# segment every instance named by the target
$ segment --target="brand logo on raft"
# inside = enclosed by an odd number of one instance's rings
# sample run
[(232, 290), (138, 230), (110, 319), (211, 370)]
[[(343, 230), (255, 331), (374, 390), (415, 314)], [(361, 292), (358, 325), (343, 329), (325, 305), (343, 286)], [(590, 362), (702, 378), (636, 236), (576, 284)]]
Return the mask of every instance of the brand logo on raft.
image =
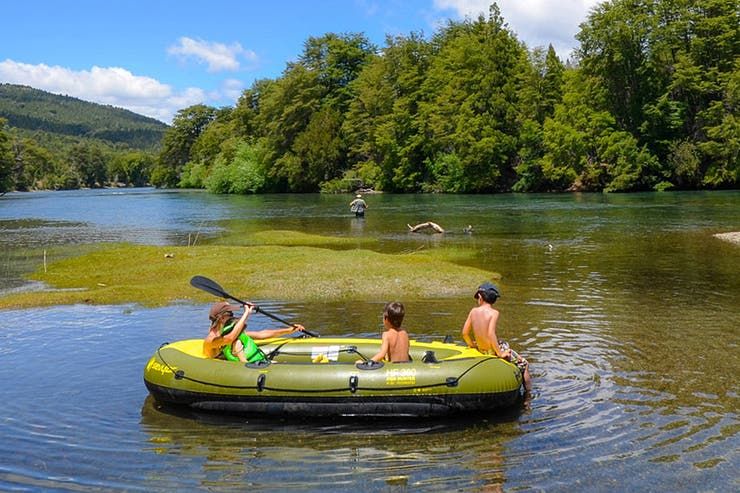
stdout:
[(390, 369), (386, 371), (386, 385), (415, 385), (416, 381), (416, 369)]
[(177, 368), (170, 367), (159, 363), (152, 359), (147, 366), (147, 371), (152, 371), (161, 373), (163, 375), (168, 374), (174, 374)]

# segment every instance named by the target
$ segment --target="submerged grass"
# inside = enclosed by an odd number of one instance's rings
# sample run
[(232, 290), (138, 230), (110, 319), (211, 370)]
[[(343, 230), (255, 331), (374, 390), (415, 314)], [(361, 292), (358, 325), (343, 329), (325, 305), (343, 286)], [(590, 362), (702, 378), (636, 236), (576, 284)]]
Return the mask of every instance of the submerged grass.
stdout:
[(221, 245), (239, 245), (244, 246), (267, 245), (292, 246), (310, 246), (336, 249), (365, 248), (370, 248), (378, 244), (377, 239), (363, 237), (359, 238), (353, 237), (334, 237), (309, 234), (295, 231), (283, 230), (261, 231), (242, 231), (232, 232), (219, 238), (215, 243)]
[(98, 304), (136, 303), (148, 306), (161, 306), (177, 301), (209, 301), (214, 297), (189, 286), (192, 275), (203, 275), (219, 282), (227, 291), (248, 299), (274, 299), (304, 301), (415, 299), (467, 295), (471, 288), (484, 280), (498, 277), (494, 273), (473, 267), (466, 267), (455, 263), (457, 252), (443, 249), (400, 254), (380, 253), (365, 249), (343, 249), (346, 238), (332, 238), (287, 231), (273, 231), (251, 236), (249, 246), (207, 245), (191, 247), (153, 246), (126, 244), (106, 245), (73, 258), (67, 258), (48, 264), (46, 272), (41, 268), (29, 277), (47, 284), (48, 290), (17, 293), (0, 298), (0, 309), (50, 305), (85, 303)]

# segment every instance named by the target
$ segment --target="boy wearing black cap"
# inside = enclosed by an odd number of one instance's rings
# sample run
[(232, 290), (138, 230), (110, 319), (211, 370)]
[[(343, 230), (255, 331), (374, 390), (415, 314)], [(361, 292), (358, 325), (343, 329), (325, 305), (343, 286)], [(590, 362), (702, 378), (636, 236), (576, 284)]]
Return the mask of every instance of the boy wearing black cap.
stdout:
[[(478, 303), (477, 307), (471, 309), (462, 330), (462, 335), (467, 345), (472, 348), (477, 348), (481, 353), (495, 355), (516, 364), (522, 370), (526, 391), (531, 390), (531, 380), (528, 369), (528, 361), (509, 348), (506, 342), (499, 342), (496, 331), (499, 311), (491, 307), (500, 296), (498, 289), (491, 282), (485, 282), (479, 286), (474, 296)], [(470, 335), (472, 329), (474, 340)]]

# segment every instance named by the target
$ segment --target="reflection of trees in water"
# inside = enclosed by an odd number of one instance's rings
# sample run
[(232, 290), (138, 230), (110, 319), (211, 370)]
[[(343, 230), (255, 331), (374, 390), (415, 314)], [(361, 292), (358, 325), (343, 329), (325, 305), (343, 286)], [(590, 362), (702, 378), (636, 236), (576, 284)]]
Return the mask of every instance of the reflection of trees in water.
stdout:
[(361, 235), (364, 231), (365, 225), (365, 217), (354, 217), (350, 219), (350, 230), (353, 234), (357, 235)]
[(456, 417), (445, 420), (422, 420), (411, 418), (368, 420), (353, 418), (325, 420), (268, 419), (200, 413), (181, 408), (161, 407), (148, 396), (142, 408), (141, 428), (149, 435), (150, 453), (194, 459), (193, 470), (182, 470), (181, 475), (200, 478), (200, 487), (218, 489), (240, 486), (263, 487), (276, 486), (277, 477), (282, 486), (346, 489), (350, 485), (390, 491), (404, 491), (427, 487), (449, 489), (474, 486), (482, 491), (499, 491), (505, 479), (504, 445), (521, 434), (516, 420), (518, 413), (496, 419)]

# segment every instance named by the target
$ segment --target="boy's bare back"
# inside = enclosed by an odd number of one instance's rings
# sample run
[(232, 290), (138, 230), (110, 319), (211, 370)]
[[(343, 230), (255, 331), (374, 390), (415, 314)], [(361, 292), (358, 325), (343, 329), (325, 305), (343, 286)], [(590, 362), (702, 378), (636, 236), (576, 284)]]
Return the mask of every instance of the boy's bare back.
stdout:
[(403, 329), (399, 330), (392, 328), (385, 331), (382, 336), (384, 340), (387, 340), (388, 346), (388, 355), (391, 362), (405, 362), (409, 360), (409, 337), (407, 332)]
[(478, 349), (482, 351), (488, 351), (494, 348), (497, 343), (496, 325), (499, 315), (499, 311), (487, 304), (472, 308), (466, 322), (466, 327), (470, 322)]

